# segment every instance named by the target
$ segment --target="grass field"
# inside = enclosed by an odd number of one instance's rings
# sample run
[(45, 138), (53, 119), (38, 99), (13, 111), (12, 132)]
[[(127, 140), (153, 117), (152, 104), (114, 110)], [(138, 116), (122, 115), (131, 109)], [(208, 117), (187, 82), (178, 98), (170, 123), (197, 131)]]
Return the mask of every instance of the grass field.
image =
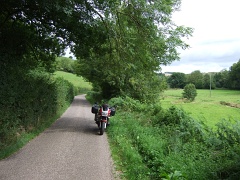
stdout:
[(54, 74), (58, 77), (62, 77), (72, 83), (74, 86), (80, 90), (81, 94), (85, 93), (91, 90), (92, 88), (92, 87), (91, 83), (87, 82), (81, 77), (74, 74), (61, 71), (56, 71)]
[(218, 122), (223, 119), (235, 119), (240, 120), (240, 108), (232, 107), (224, 105), (221, 104), (220, 101), (230, 103), (236, 105), (240, 105), (240, 91), (228, 90), (210, 90), (197, 90), (197, 96), (193, 102), (189, 103), (184, 102), (182, 98), (182, 94), (183, 90), (181, 89), (169, 89), (162, 94), (162, 98), (161, 103), (163, 108), (167, 108), (173, 105), (183, 109), (184, 110), (192, 117), (197, 120), (201, 120), (203, 121), (210, 126), (213, 126)]

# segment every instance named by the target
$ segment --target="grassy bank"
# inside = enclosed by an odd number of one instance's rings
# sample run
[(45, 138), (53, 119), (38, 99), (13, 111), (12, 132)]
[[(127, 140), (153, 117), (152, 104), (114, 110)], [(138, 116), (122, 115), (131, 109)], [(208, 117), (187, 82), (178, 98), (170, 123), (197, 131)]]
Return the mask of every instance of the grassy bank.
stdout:
[[(228, 90), (212, 90), (211, 92), (208, 90), (197, 90), (197, 97), (193, 102), (189, 103), (185, 103), (182, 98), (182, 94), (183, 90), (181, 89), (171, 89), (166, 91), (162, 94), (162, 98), (161, 103), (162, 107), (166, 109), (174, 105), (179, 108), (181, 108), (187, 112), (190, 116), (197, 120), (202, 120), (210, 126), (214, 127), (214, 125), (223, 119), (240, 120), (240, 108), (235, 107), (236, 106), (240, 107), (240, 91)], [(229, 105), (226, 105), (227, 102)], [(230, 105), (234, 107), (228, 106)]]
[(87, 82), (81, 77), (74, 74), (61, 71), (57, 71), (53, 74), (57, 77), (61, 77), (73, 84), (76, 89), (77, 89), (77, 93), (80, 94), (84, 94), (91, 90), (92, 88), (92, 87), (91, 83)]
[(111, 125), (108, 129), (108, 135), (113, 157), (118, 170), (123, 179), (175, 179), (237, 179), (240, 175), (240, 123), (239, 121), (233, 122), (223, 121), (219, 122), (214, 131), (207, 125), (195, 120), (187, 113), (183, 110), (173, 107), (167, 108), (166, 105), (162, 108), (160, 104), (143, 104), (128, 98), (117, 98), (112, 100), (108, 103), (118, 105), (116, 116), (111, 119)]

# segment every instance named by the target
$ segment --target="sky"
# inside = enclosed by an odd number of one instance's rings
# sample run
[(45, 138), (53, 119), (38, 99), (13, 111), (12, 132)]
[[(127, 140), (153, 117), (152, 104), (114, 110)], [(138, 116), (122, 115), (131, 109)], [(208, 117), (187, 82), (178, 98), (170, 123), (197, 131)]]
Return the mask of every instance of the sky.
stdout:
[(240, 0), (182, 0), (180, 11), (174, 13), (172, 19), (177, 25), (182, 25), (187, 27), (191, 27), (194, 29), (193, 36), (184, 41), (190, 45), (190, 48), (180, 52), (180, 61), (174, 61), (170, 66), (162, 66), (162, 72), (181, 72), (187, 74), (199, 69), (202, 73), (207, 72), (219, 72), (224, 69), (229, 70), (230, 67), (240, 59)]

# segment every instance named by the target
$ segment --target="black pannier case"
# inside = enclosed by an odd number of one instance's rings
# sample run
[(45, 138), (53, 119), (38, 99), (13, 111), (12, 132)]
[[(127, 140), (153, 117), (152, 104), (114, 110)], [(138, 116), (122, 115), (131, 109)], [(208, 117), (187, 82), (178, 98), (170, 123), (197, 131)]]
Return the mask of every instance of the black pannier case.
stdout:
[(114, 116), (116, 111), (114, 107), (109, 108), (111, 109), (111, 111), (110, 115), (113, 116)]
[(91, 112), (95, 114), (98, 113), (99, 106), (95, 104), (92, 106)]

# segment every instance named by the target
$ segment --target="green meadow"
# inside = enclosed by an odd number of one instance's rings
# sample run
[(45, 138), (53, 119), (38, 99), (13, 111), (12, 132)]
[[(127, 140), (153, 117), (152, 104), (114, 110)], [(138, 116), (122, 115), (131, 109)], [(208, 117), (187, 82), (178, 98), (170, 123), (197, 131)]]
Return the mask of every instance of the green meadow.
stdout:
[(61, 71), (57, 71), (53, 74), (57, 77), (60, 77), (65, 79), (66, 80), (67, 80), (74, 85), (74, 87), (78, 89), (78, 91), (80, 94), (84, 94), (91, 90), (92, 88), (92, 87), (91, 83), (87, 82), (81, 77), (74, 74)]
[[(182, 98), (183, 89), (170, 89), (165, 91), (162, 95), (161, 103), (162, 107), (166, 109), (173, 105), (184, 110), (188, 114), (192, 117), (197, 120), (201, 120), (210, 126), (214, 126), (217, 123), (223, 119), (230, 120), (240, 120), (240, 91), (230, 90), (197, 90), (197, 96), (194, 101), (189, 103), (184, 101)], [(228, 103), (228, 105), (225, 104)]]

